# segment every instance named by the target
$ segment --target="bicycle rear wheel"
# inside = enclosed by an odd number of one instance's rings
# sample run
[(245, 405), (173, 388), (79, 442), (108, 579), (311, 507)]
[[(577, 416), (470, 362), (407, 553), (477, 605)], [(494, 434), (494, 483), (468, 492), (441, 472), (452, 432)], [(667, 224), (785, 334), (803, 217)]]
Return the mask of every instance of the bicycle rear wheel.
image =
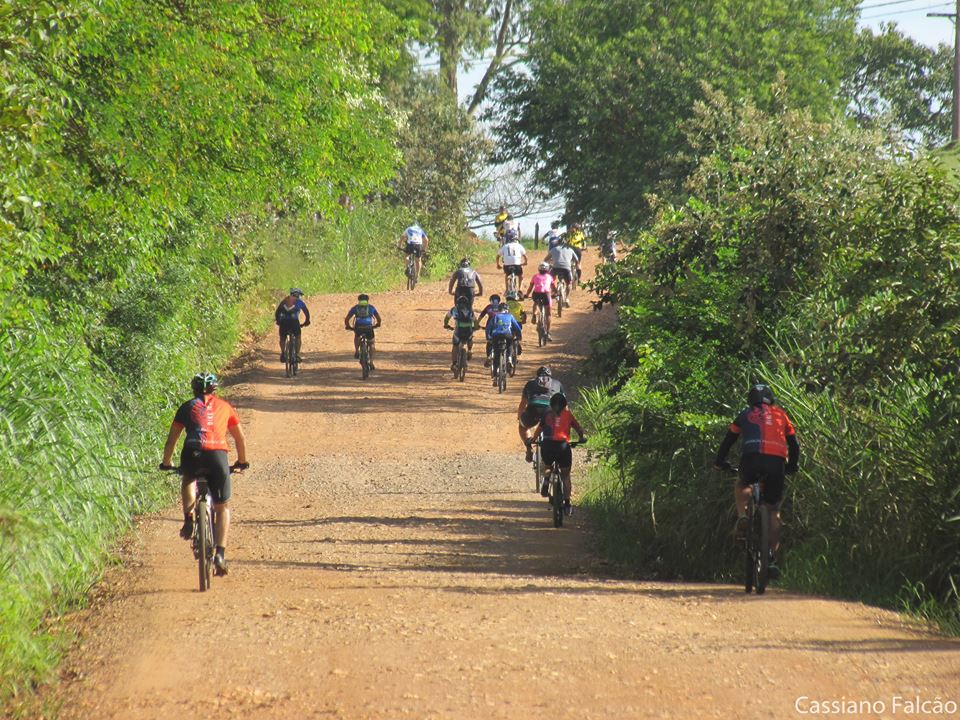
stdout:
[(462, 342), (458, 354), (458, 377), (461, 382), (465, 381), (466, 372), (468, 360), (467, 359), (467, 349)]
[(566, 288), (566, 281), (562, 279), (558, 285), (558, 293), (557, 314), (558, 318), (562, 317), (563, 309), (566, 302), (567, 295)]
[(563, 523), (563, 506), (562, 483), (560, 476), (559, 468), (554, 466), (551, 471), (551, 496), (550, 501), (553, 508), (553, 521), (556, 528), (562, 527)]
[(360, 362), (362, 374), (362, 379), (368, 379), (370, 371), (369, 364), (370, 364), (369, 355), (369, 347), (366, 339), (362, 337), (360, 344)]
[(758, 539), (756, 551), (757, 554), (756, 565), (757, 570), (755, 588), (757, 594), (764, 594), (769, 578), (769, 523), (770, 519), (768, 506), (762, 504), (758, 507), (759, 523)]
[(213, 547), (213, 541), (209, 507), (206, 499), (201, 498), (197, 503), (196, 514), (196, 525), (198, 552), (199, 591), (203, 592), (210, 588), (211, 580), (211, 571)]
[(540, 453), (539, 444), (534, 446), (533, 459), (533, 467), (535, 478), (535, 492), (540, 492), (542, 477), (542, 463)]
[(753, 520), (753, 513), (747, 516), (750, 518), (744, 541), (744, 582), (745, 592), (749, 594), (753, 590), (755, 578), (755, 560)]
[(293, 336), (291, 335), (287, 335), (284, 345), (284, 352), (286, 376), (291, 378), (295, 373), (295, 358)]

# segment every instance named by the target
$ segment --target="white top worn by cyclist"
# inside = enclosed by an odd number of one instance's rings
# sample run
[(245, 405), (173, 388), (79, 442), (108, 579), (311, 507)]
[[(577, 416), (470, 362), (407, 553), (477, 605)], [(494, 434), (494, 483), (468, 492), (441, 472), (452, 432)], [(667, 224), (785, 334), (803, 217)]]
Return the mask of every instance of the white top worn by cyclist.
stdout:
[(520, 231), (519, 222), (511, 217), (510, 217), (502, 223), (501, 236), (502, 242), (504, 242), (511, 237), (515, 237), (518, 241), (520, 238)]
[(505, 243), (498, 252), (500, 263), (504, 267), (520, 266), (526, 263), (526, 250), (522, 244), (517, 241)]
[(415, 224), (406, 229), (404, 235), (405, 235), (407, 246), (413, 246), (422, 247), (427, 239), (427, 235), (419, 225)]

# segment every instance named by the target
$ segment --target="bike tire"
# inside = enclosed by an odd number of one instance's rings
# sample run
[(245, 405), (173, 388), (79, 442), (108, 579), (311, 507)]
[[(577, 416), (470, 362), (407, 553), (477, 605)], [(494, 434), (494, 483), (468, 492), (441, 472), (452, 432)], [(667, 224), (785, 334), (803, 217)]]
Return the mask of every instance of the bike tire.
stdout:
[(366, 344), (362, 342), (360, 350), (360, 361), (362, 377), (364, 380), (368, 379), (370, 371), (369, 366), (369, 350)]
[(505, 392), (506, 388), (506, 378), (507, 374), (506, 369), (506, 360), (505, 353), (501, 353), (500, 356), (497, 372), (497, 378), (498, 392), (501, 393)]
[(563, 289), (565, 286), (565, 281), (562, 281), (558, 293), (557, 314), (558, 318), (562, 317), (563, 312), (563, 308), (565, 304), (566, 300), (566, 294)]
[(467, 352), (465, 348), (461, 346), (458, 357), (458, 378), (461, 382), (465, 381), (468, 360), (467, 359)]
[(198, 559), (199, 591), (204, 592), (210, 587), (211, 573), (210, 553), (212, 548), (212, 538), (210, 532), (208, 501), (202, 499), (197, 501), (196, 516), (196, 525), (198, 552)]
[(535, 492), (539, 493), (540, 492), (542, 477), (542, 465), (539, 447), (539, 445), (537, 445), (534, 450), (533, 465), (535, 480)]
[(292, 357), (292, 349), (293, 343), (290, 335), (288, 335), (284, 345), (285, 369), (287, 378), (292, 377), (293, 373), (293, 368), (295, 357)]
[(558, 481), (556, 478), (559, 473), (558, 468), (553, 468), (551, 475), (551, 504), (553, 507), (553, 521), (555, 529), (563, 526), (563, 509), (562, 486), (562, 480)]
[(764, 593), (769, 579), (769, 528), (770, 518), (768, 506), (761, 504), (758, 509), (759, 523), (758, 541), (756, 565), (757, 569), (755, 588), (758, 595)]
[(750, 519), (746, 532), (744, 543), (744, 582), (745, 592), (748, 594), (752, 592), (754, 586), (755, 576), (755, 556), (753, 534), (753, 512), (748, 516)]
[(290, 341), (290, 343), (294, 350), (293, 354), (292, 369), (292, 373), (295, 378), (298, 375), (300, 362), (298, 361), (300, 350), (300, 343), (295, 339)]

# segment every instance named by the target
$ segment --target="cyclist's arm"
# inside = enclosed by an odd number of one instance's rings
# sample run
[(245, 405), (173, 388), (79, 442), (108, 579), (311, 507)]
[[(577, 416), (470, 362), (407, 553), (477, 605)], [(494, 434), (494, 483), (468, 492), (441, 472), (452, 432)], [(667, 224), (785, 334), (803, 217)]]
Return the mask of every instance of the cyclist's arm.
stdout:
[(580, 424), (575, 417), (571, 414), (571, 425), (577, 432), (579, 436), (580, 441), (583, 441), (585, 437), (585, 432)]
[(453, 294), (455, 284), (457, 280), (457, 271), (455, 271), (450, 280), (448, 286), (448, 294)]
[(791, 472), (796, 470), (798, 466), (799, 456), (800, 450), (799, 443), (795, 435), (787, 435), (786, 440), (788, 448), (788, 457), (786, 466)]
[(723, 467), (727, 461), (726, 459), (730, 450), (740, 435), (728, 429), (727, 433), (718, 450), (715, 462), (715, 467)]
[(283, 304), (282, 300), (281, 302), (277, 307), (275, 311), (275, 324), (279, 325), (280, 323), (280, 319), (281, 309)]
[(423, 237), (423, 248), (424, 252), (426, 252), (429, 242), (429, 238), (424, 232)]
[(171, 425), (164, 448), (163, 453), (162, 465), (167, 465), (171, 464), (173, 454), (180, 436), (185, 428), (181, 423), (174, 421)]
[(247, 461), (245, 436), (240, 425), (236, 424), (228, 427), (228, 430), (233, 437), (237, 452), (237, 459), (239, 463), (245, 464)]
[(344, 319), (344, 324), (346, 328), (350, 329), (350, 322), (351, 318), (355, 315), (355, 310), (353, 307), (347, 314)]
[(301, 309), (303, 312), (305, 319), (305, 325), (310, 325), (310, 314), (308, 309), (306, 305), (301, 302)]
[(382, 323), (382, 319), (378, 311), (374, 310), (373, 313), (373, 318), (375, 319), (376, 323), (374, 327), (376, 327), (376, 328), (380, 327)]
[(478, 273), (476, 273), (476, 277), (477, 289), (479, 295), (484, 295), (483, 285), (482, 281)]
[(523, 414), (527, 408), (528, 402), (525, 394), (522, 394), (520, 402), (517, 411), (517, 417), (519, 422), (522, 418)]

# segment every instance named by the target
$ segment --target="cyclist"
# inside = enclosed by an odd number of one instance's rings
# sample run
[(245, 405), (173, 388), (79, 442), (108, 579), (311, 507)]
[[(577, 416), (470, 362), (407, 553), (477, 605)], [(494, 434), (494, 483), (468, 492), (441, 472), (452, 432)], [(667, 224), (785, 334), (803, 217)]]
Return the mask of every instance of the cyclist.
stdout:
[(778, 550), (781, 524), (780, 509), (784, 491), (785, 474), (793, 474), (797, 471), (800, 451), (794, 427), (785, 411), (777, 405), (771, 388), (764, 384), (756, 384), (748, 391), (748, 407), (742, 410), (730, 425), (727, 433), (718, 450), (715, 466), (720, 469), (730, 469), (727, 454), (738, 438), (742, 438), (739, 475), (734, 488), (738, 515), (736, 531), (738, 537), (742, 537), (748, 525), (747, 511), (751, 494), (751, 485), (759, 479), (764, 480), (762, 501), (770, 507), (770, 528), (769, 532), (771, 559), (769, 569), (771, 579), (778, 579), (779, 570), (774, 561)]
[(552, 370), (547, 366), (541, 366), (537, 371), (535, 377), (526, 383), (523, 389), (517, 411), (519, 436), (526, 449), (526, 462), (532, 462), (533, 458), (531, 444), (538, 426), (549, 407), (550, 399), (556, 394), (563, 392), (562, 384), (552, 377)]
[(497, 214), (494, 219), (495, 234), (498, 239), (503, 237), (503, 223), (511, 217), (504, 205), (501, 205)]
[(460, 343), (466, 343), (468, 360), (472, 358), (473, 333), (479, 326), (479, 321), (474, 311), (465, 300), (461, 299), (447, 314), (444, 320), (444, 328), (451, 329), (450, 323), (452, 319), (456, 324), (453, 334), (451, 360), (451, 370), (455, 370)]
[(572, 510), (570, 501), (572, 488), (571, 478), (572, 460), (572, 451), (570, 445), (570, 428), (576, 429), (581, 443), (585, 440), (584, 430), (569, 409), (566, 397), (561, 391), (551, 397), (549, 407), (538, 427), (538, 431), (542, 433), (541, 454), (546, 469), (541, 487), (541, 495), (549, 497), (549, 467), (556, 461), (560, 470), (563, 489), (564, 505), (565, 514), (570, 515)]
[[(369, 349), (370, 353), (369, 368), (374, 371), (375, 329), (382, 325), (382, 319), (375, 307), (371, 305), (367, 294), (361, 294), (357, 297), (358, 302), (348, 312), (344, 319), (345, 329), (354, 329), (354, 336), (355, 358), (359, 358), (360, 336), (366, 336), (369, 340)], [(354, 321), (353, 326), (349, 325), (352, 318)]]
[[(287, 297), (279, 303), (275, 311), (275, 323), (279, 326), (280, 362), (286, 362), (284, 350), (287, 335), (294, 335), (298, 363), (302, 360), (299, 355), (301, 328), (310, 325), (310, 313), (302, 299), (303, 293), (299, 288), (291, 288)], [(301, 325), (300, 318), (301, 311), (304, 315), (305, 320)]]
[(497, 268), (504, 270), (505, 284), (505, 289), (509, 288), (509, 276), (516, 276), (517, 288), (521, 285), (523, 277), (523, 266), (529, 263), (526, 250), (516, 237), (516, 233), (507, 233), (508, 240), (502, 245), (497, 254), (496, 260)]
[(548, 250), (558, 246), (563, 242), (563, 236), (560, 230), (560, 225), (559, 221), (552, 221), (550, 230), (546, 232), (545, 239)]
[(455, 296), (455, 302), (458, 302), (460, 298), (466, 298), (472, 309), (474, 296), (483, 293), (483, 284), (478, 272), (471, 267), (469, 259), (463, 258), (460, 262), (459, 267), (455, 270), (450, 279), (448, 287), (448, 293)]
[(217, 376), (211, 373), (199, 373), (192, 378), (191, 385), (194, 397), (179, 407), (172, 422), (164, 448), (160, 469), (172, 470), (171, 460), (180, 435), (186, 431), (180, 458), (181, 494), (184, 523), (180, 530), (180, 537), (190, 540), (193, 535), (193, 512), (196, 501), (196, 478), (201, 475), (206, 476), (213, 503), (216, 550), (214, 560), (216, 575), (227, 575), (225, 551), (230, 521), (229, 501), (231, 494), (230, 469), (228, 463), (227, 432), (233, 437), (238, 458), (237, 469), (247, 469), (245, 437), (241, 427), (239, 417), (231, 404), (215, 395), (219, 382)]
[(606, 263), (616, 263), (617, 259), (616, 236), (612, 231), (606, 230), (600, 233), (602, 238), (600, 242), (599, 249), (601, 256)]
[(566, 241), (569, 246), (573, 251), (576, 256), (577, 262), (577, 271), (574, 278), (579, 282), (579, 272), (582, 261), (582, 256), (583, 250), (586, 245), (586, 237), (580, 223), (574, 223), (567, 234)]
[(427, 235), (418, 224), (415, 223), (407, 228), (400, 238), (399, 247), (403, 248), (406, 255), (414, 254), (416, 261), (416, 269), (417, 277), (421, 276), (423, 256), (427, 249), (429, 244), (429, 239)]
[(547, 332), (547, 339), (552, 340), (550, 333), (551, 320), (552, 297), (556, 287), (555, 277), (550, 273), (550, 265), (546, 262), (541, 262), (538, 268), (538, 273), (532, 277), (526, 295), (532, 297), (535, 309), (539, 304), (544, 314), (544, 325)]
[[(522, 328), (510, 312), (505, 302), (501, 302), (496, 313), (490, 317), (485, 327), (488, 351), (488, 358), (495, 363), (498, 359), (495, 346), (497, 340), (503, 338), (507, 340), (507, 348), (508, 358), (511, 343), (522, 341)], [(493, 358), (489, 355), (493, 347)]]
[(509, 311), (515, 318), (520, 325), (526, 324), (526, 314), (523, 308), (520, 294), (515, 291), (510, 291), (506, 293), (505, 298)]
[[(478, 323), (485, 320), (488, 325), (491, 318), (498, 312), (501, 301), (501, 296), (495, 293), (490, 295), (488, 303), (479, 314), (477, 318)], [(487, 342), (484, 366), (489, 368), (492, 347), (490, 342)]]
[(500, 238), (501, 244), (514, 240), (519, 242), (521, 236), (519, 223), (510, 215), (507, 220), (502, 225)]
[[(562, 243), (549, 250), (545, 260), (550, 266), (550, 271), (558, 283), (562, 279), (566, 280), (568, 289), (568, 293), (572, 292), (573, 286), (574, 269), (579, 269), (579, 264), (574, 251), (566, 243)], [(564, 305), (569, 307), (569, 301)]]

